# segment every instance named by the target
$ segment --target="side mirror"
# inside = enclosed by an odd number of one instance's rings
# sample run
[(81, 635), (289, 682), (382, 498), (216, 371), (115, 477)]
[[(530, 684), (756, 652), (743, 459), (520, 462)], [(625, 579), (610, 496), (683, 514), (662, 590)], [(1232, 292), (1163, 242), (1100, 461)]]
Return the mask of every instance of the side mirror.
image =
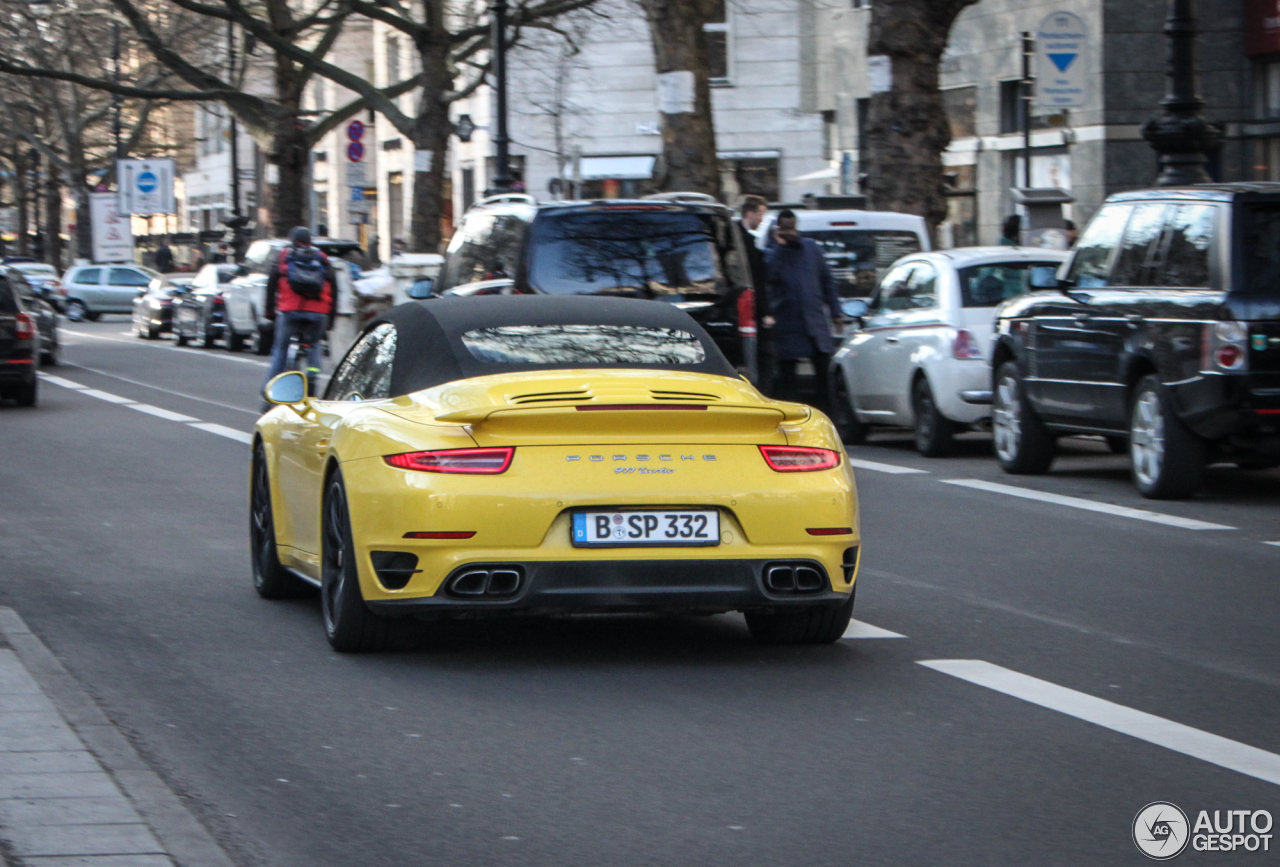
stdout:
[(866, 313), (869, 308), (868, 300), (860, 298), (845, 298), (841, 300), (840, 304), (843, 315), (848, 318), (857, 320), (862, 318)]
[(264, 391), (265, 398), (268, 402), (278, 405), (296, 405), (302, 403), (307, 397), (307, 379), (300, 371), (287, 371), (271, 379)]
[(430, 278), (422, 278), (415, 281), (409, 289), (407, 293), (409, 298), (417, 300), (423, 300), (433, 297), (434, 293), (434, 281)]

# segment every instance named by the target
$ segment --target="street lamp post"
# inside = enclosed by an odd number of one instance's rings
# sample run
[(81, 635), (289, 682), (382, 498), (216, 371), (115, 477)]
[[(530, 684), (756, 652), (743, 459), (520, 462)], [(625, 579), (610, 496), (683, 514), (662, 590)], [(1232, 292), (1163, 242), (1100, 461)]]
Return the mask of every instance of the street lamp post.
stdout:
[(506, 72), (506, 0), (495, 0), (492, 7), (491, 36), (492, 66), (495, 83), (495, 131), (492, 139), (495, 149), (495, 173), (491, 181), (492, 188), (498, 192), (510, 191), (513, 184), (509, 166), (509, 140), (507, 126)]
[(1149, 120), (1143, 129), (1143, 135), (1160, 156), (1161, 172), (1155, 183), (1159, 186), (1176, 186), (1209, 182), (1210, 178), (1205, 168), (1209, 153), (1218, 148), (1223, 131), (1200, 115), (1204, 104), (1197, 91), (1196, 66), (1196, 41), (1197, 27), (1193, 0), (1168, 0), (1168, 11), (1163, 30), (1168, 38), (1167, 69), (1168, 90), (1161, 104), (1163, 111), (1160, 117)]

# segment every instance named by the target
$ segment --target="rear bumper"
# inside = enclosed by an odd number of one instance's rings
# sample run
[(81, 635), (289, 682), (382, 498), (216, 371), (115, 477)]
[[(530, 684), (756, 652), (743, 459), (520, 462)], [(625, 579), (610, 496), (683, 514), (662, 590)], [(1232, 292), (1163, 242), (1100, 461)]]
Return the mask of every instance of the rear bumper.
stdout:
[[(771, 610), (819, 605), (835, 607), (849, 600), (848, 592), (831, 591), (830, 586), (851, 588), (855, 570), (847, 570), (848, 584), (841, 575), (832, 576), (821, 592), (791, 595), (775, 594), (764, 587), (764, 568), (780, 560), (648, 560), (588, 560), (496, 563), (483, 565), (518, 570), (522, 578), (515, 594), (487, 601), (449, 596), (447, 579), (434, 596), (366, 602), (372, 611), (385, 616), (412, 616), (426, 619), (533, 614), (683, 612), (710, 613)], [(785, 561), (804, 564), (826, 574), (826, 569), (816, 561)], [(454, 571), (456, 575), (481, 564), (472, 564)]]

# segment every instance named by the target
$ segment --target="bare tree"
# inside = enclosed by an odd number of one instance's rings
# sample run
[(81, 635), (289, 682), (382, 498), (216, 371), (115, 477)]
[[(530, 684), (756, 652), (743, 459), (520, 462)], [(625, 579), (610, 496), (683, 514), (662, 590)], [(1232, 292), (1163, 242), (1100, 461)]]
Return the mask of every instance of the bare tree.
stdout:
[(878, 0), (872, 7), (868, 52), (873, 81), (862, 155), (868, 174), (867, 193), (873, 208), (923, 215), (932, 230), (947, 217), (942, 156), (950, 141), (950, 131), (939, 87), (939, 67), (954, 20), (966, 8), (979, 0)]

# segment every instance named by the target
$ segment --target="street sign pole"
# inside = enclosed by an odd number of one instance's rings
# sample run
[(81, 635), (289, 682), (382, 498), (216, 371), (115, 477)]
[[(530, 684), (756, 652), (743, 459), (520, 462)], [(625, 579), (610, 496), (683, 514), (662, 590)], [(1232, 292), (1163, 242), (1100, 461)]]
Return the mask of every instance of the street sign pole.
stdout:
[(1024, 178), (1024, 189), (1030, 189), (1032, 185), (1031, 153), (1031, 115), (1034, 96), (1034, 78), (1032, 74), (1032, 63), (1035, 53), (1035, 42), (1030, 32), (1022, 32), (1022, 107)]

